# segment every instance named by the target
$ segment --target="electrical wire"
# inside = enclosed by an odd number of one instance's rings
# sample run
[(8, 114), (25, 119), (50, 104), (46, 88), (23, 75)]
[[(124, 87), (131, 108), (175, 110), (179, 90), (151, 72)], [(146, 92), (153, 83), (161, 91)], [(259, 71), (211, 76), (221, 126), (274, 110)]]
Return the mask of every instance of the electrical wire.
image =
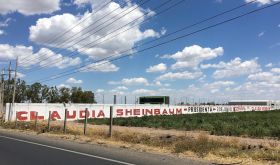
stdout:
[[(96, 46), (99, 44), (114, 38), (123, 33), (145, 22), (146, 22), (151, 19), (167, 11), (185, 1), (187, 0), (181, 0), (171, 6), (170, 6), (166, 9), (155, 14), (154, 17), (150, 17), (148, 18), (143, 22), (141, 22), (130, 27), (119, 33), (115, 34), (115, 35), (100, 42), (92, 46), (91, 44), (95, 43), (95, 42), (100, 40), (103, 38), (100, 38), (89, 43), (81, 47), (79, 52), (72, 52), (66, 56), (68, 57), (72, 57), (86, 51), (92, 47)], [(109, 34), (114, 34), (114, 32), (118, 32), (117, 31), (122, 29), (127, 26), (127, 25), (132, 24), (135, 22), (137, 22), (137, 20), (144, 17), (150, 13), (147, 13), (143, 15), (124, 25), (113, 31), (109, 33), (105, 36), (104, 37), (111, 35)], [(36, 67), (37, 69), (30, 70), (26, 72), (24, 72), (25, 74), (33, 72), (38, 71), (51, 65), (57, 63), (57, 62), (55, 59), (54, 61), (45, 65)], [(159, 6), (152, 10), (157, 10), (164, 6), (173, 0), (168, 0), (167, 1), (163, 3)], [(59, 59), (60, 61), (63, 59)], [(88, 48), (89, 46), (90, 48)]]
[[(270, 5), (265, 6), (251, 11), (237, 16), (220, 22), (206, 27), (192, 32), (175, 38), (161, 43), (141, 50), (136, 52), (125, 55), (119, 57), (105, 62), (100, 65), (104, 65), (105, 63), (109, 63), (113, 61), (119, 60), (130, 56), (134, 54), (140, 53), (154, 48), (160, 46), (179, 40), (198, 33), (206, 30), (211, 29), (218, 26), (228, 23), (246, 16), (272, 7), (280, 4), (280, 2), (277, 2)], [(47, 82), (52, 80), (60, 78), (77, 73), (78, 73), (86, 70), (90, 68), (86, 68), (84, 69), (76, 70), (76, 71), (62, 75), (57, 76), (53, 77), (48, 77), (41, 81), (42, 79), (39, 80), (42, 84), (42, 82)], [(95, 66), (94, 66), (95, 68), (97, 67)]]

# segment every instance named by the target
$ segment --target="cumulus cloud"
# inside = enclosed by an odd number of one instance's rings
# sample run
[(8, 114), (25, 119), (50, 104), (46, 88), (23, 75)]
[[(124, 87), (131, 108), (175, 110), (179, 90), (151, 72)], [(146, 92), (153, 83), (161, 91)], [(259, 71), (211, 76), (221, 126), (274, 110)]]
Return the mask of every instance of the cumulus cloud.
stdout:
[(143, 85), (148, 86), (149, 84), (148, 80), (146, 78), (140, 77), (136, 77), (138, 78), (125, 78), (120, 81), (109, 81), (108, 84), (113, 85), (117, 85), (119, 84), (131, 86), (132, 85)]
[(171, 55), (166, 55), (162, 57), (164, 58), (168, 58), (176, 60), (176, 63), (171, 66), (171, 69), (176, 69), (189, 68), (197, 68), (200, 63), (206, 60), (214, 59), (215, 58), (223, 55), (224, 51), (222, 47), (214, 48), (215, 49), (208, 48), (204, 48), (200, 46), (196, 45), (192, 45), (194, 46), (186, 47), (183, 50)]
[(73, 84), (81, 84), (84, 82), (82, 80), (78, 80), (72, 77), (68, 79), (67, 78), (66, 83)]
[(260, 73), (250, 74), (248, 77), (249, 80), (261, 82), (271, 82), (275, 83), (279, 81), (280, 79), (279, 80), (280, 76), (278, 74), (278, 76), (271, 72), (258, 72)]
[(0, 14), (4, 15), (5, 14), (16, 12), (26, 15), (43, 14), (47, 14), (51, 13), (60, 9), (59, 4), (60, 6), (60, 0), (9, 0), (11, 1), (4, 0), (0, 0)]
[[(152, 29), (140, 30), (141, 23), (146, 19), (145, 13), (151, 11), (138, 7), (138, 4), (128, 3), (122, 6), (116, 2), (111, 2), (110, 4), (98, 12), (94, 14), (87, 12), (82, 15), (77, 16), (67, 13), (60, 15), (56, 15), (49, 18), (42, 18), (37, 20), (36, 24), (30, 27), (30, 32), (29, 39), (32, 41), (37, 43), (54, 47), (64, 48), (70, 50), (76, 50), (81, 53), (85, 54), (94, 59), (101, 59), (113, 55), (119, 56), (123, 50), (132, 49), (138, 41), (151, 37), (157, 37), (159, 34)], [(58, 38), (56, 42), (47, 42), (50, 38), (50, 36), (55, 36), (62, 33), (72, 26), (76, 24), (81, 20), (86, 18), (89, 18), (70, 31), (65, 35)], [(111, 37), (124, 30), (123, 29), (131, 29), (113, 38)], [(122, 16), (132, 9), (128, 8), (136, 8), (135, 10), (123, 17)], [(83, 0), (74, 2), (80, 4), (90, 2)], [(115, 32), (114, 31), (124, 25), (127, 25), (121, 30)], [(90, 25), (91, 25), (89, 29), (82, 31)], [(101, 19), (104, 15), (109, 15), (105, 18)], [(84, 37), (89, 35), (89, 30), (91, 35), (90, 37)], [(103, 20), (108, 21), (105, 24)], [(86, 45), (91, 42), (93, 44)], [(130, 23), (133, 20), (137, 21)], [(120, 15), (121, 12), (125, 12)]]
[(99, 61), (101, 62), (94, 63), (87, 65), (86, 66), (79, 69), (79, 71), (84, 72), (115, 72), (119, 70), (119, 67), (118, 67), (110, 62), (111, 61)]
[(176, 80), (180, 79), (189, 80), (198, 78), (202, 76), (203, 74), (203, 73), (199, 71), (193, 72), (186, 71), (182, 72), (169, 72), (165, 74), (161, 75), (155, 79), (160, 80)]
[[(270, 4), (274, 2), (278, 2), (280, 0), (258, 0), (255, 2), (254, 3), (260, 4), (258, 5), (263, 5)], [(252, 1), (253, 0), (244, 0), (248, 3)]]
[(240, 60), (242, 59), (238, 57), (227, 63), (223, 61), (217, 64), (211, 64), (201, 65), (201, 68), (205, 69), (210, 68), (217, 68), (217, 70), (213, 73), (213, 77), (216, 79), (220, 79), (225, 78), (234, 77), (251, 74), (251, 73), (255, 73), (261, 71), (261, 68), (257, 61), (257, 58), (250, 60), (244, 61)]
[(155, 93), (155, 91), (154, 90), (144, 89), (137, 89), (132, 92), (132, 93), (136, 95), (151, 95)]
[(63, 84), (61, 84), (57, 86), (59, 89), (62, 88), (71, 88), (71, 86), (69, 85)]
[(120, 86), (116, 87), (116, 90), (128, 90), (128, 88), (124, 86)]
[(220, 91), (221, 88), (224, 88), (235, 85), (235, 82), (231, 81), (218, 81), (214, 82), (209, 84), (209, 83), (204, 84), (203, 88), (204, 88), (203, 90), (207, 91), (211, 91), (211, 93), (215, 93), (219, 91)]
[(49, 67), (56, 67), (60, 69), (63, 69), (68, 67), (75, 66), (81, 63), (81, 59), (79, 57), (73, 58), (67, 57), (60, 54), (55, 54), (52, 50), (45, 48), (41, 48), (38, 53), (34, 54), (40, 58), (36, 60), (34, 60), (38, 62), (40, 66)]
[(86, 4), (91, 4), (93, 9), (99, 6), (102, 6), (106, 4), (107, 2), (107, 0), (105, 0), (105, 3), (104, 0), (74, 0), (74, 4), (78, 5), (78, 6), (82, 7)]
[(160, 63), (160, 64), (152, 66), (150, 66), (150, 67), (146, 69), (146, 72), (150, 73), (159, 72), (164, 72), (167, 68), (166, 64), (162, 63)]
[(32, 46), (27, 47), (22, 45), (10, 46), (12, 45), (4, 44), (0, 44), (0, 59), (5, 60), (15, 60), (17, 56), (19, 59), (19, 66), (25, 67), (25, 68), (29, 67), (33, 65), (37, 65), (50, 68), (50, 67), (54, 67), (59, 68), (61, 69), (80, 64), (81, 62), (80, 58), (76, 57), (77, 58), (72, 58), (63, 56), (60, 54), (56, 54), (51, 50), (47, 48), (42, 48), (37, 52), (35, 53)]
[(272, 72), (276, 73), (280, 73), (280, 68), (272, 68), (271, 71)]

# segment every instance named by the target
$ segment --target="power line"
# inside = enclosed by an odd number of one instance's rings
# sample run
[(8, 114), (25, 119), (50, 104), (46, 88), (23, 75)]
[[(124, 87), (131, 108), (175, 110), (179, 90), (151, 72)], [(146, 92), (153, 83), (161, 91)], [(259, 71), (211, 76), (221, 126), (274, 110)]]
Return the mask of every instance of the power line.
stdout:
[[(107, 14), (103, 16), (94, 22), (88, 25), (87, 28), (81, 30), (80, 32), (81, 32), (90, 27), (91, 26), (95, 25), (96, 23), (102, 20), (116, 11), (121, 8), (121, 4), (120, 6), (116, 8)], [(58, 43), (58, 45), (53, 45), (53, 47), (59, 47), (59, 45), (64, 43), (66, 42), (64, 41), (65, 42)], [(34, 58), (33, 58), (30, 60), (28, 61), (33, 61), (38, 59), (41, 57), (36, 57)], [(86, 16), (86, 19), (90, 18), (93, 14), (92, 12), (87, 18)], [(72, 36), (75, 36), (80, 33), (77, 33)], [(58, 41), (56, 40), (60, 38), (58, 38), (54, 41)], [(22, 63), (20, 64), (24, 64), (26, 63)], [(105, 5), (103, 8), (106, 7)], [(108, 5), (110, 3), (109, 1)], [(79, 25), (78, 23), (77, 26)], [(71, 35), (70, 38), (72, 37)], [(141, 1), (143, 0), (139, 0)]]
[[(94, 13), (98, 13), (100, 11), (105, 7), (113, 1), (111, 0), (109, 1), (100, 8), (97, 10), (95, 11), (97, 12), (93, 12), (83, 19), (82, 19), (77, 23), (69, 28), (69, 29), (62, 33), (58, 35), (56, 34), (54, 39), (50, 37), (47, 41), (45, 41), (46, 43), (53, 42), (57, 41), (58, 39), (66, 34), (77, 27), (79, 25), (90, 18)], [(20, 60), (24, 60), (28, 58), (29, 57), (26, 57), (22, 59)]]
[[(195, 23), (191, 25), (188, 25), (180, 29), (173, 32), (160, 37), (150, 41), (142, 43), (141, 45), (136, 46), (131, 49), (126, 50), (120, 53), (121, 54), (127, 53), (127, 52), (131, 51), (131, 50), (141, 46), (146, 45), (148, 44), (159, 40), (170, 36), (185, 30), (195, 26), (213, 19), (223, 15), (232, 11), (236, 10), (252, 3), (257, 1), (258, 0), (253, 0), (253, 1), (246, 3), (234, 8), (221, 13), (205, 19)], [(94, 61), (95, 62), (99, 62), (107, 59), (113, 56), (117, 56), (116, 55), (113, 55), (109, 56), (100, 60)], [(134, 27), (133, 25), (132, 27), (125, 30), (120, 33), (117, 34), (113, 36), (113, 38), (118, 35), (129, 30), (130, 29)], [(102, 41), (97, 43), (98, 44), (92, 45), (90, 46), (92, 47), (97, 46), (99, 44), (107, 40), (112, 39), (110, 38), (107, 39)], [(178, 5), (178, 3), (168, 8), (169, 9), (177, 5)], [(157, 14), (157, 15), (161, 14), (166, 11), (164, 11), (162, 12)], [(71, 53), (70, 54), (71, 56), (69, 57), (72, 57)], [(85, 51), (82, 51), (79, 53), (83, 52)], [(90, 63), (92, 63), (91, 61)], [(87, 65), (86, 63), (85, 65)]]
[[(246, 16), (263, 10), (280, 4), (280, 2), (276, 2), (276, 3), (259, 8), (246, 13), (240, 15), (220, 22), (206, 27), (190, 33), (183, 35), (167, 41), (161, 43), (147, 48), (141, 50), (137, 52), (128, 54), (105, 62), (100, 65), (103, 65), (107, 63), (125, 58), (137, 53), (140, 53), (154, 48), (160, 46), (167, 44), (171, 42), (173, 42), (180, 39), (185, 38), (187, 37), (203, 31), (214, 28), (215, 27), (222, 25), (226, 23), (231, 22), (235, 20)], [(48, 77), (48, 79), (40, 82), (46, 82), (63, 77), (74, 74), (80, 72), (84, 71), (85, 69), (89, 69), (87, 68), (86, 68), (83, 70), (77, 70), (73, 72), (59, 76), (58, 76), (51, 78)]]
[[(91, 49), (86, 47), (92, 47), (96, 46), (101, 43), (114, 38), (119, 35), (143, 23), (143, 22), (139, 22), (141, 23), (135, 24), (129, 28), (128, 28), (123, 31), (118, 33), (111, 37), (101, 41), (96, 44), (92, 46), (91, 44), (95, 43), (95, 42), (100, 40), (103, 38), (100, 38), (89, 43), (81, 47), (82, 51), (76, 52), (72, 52), (66, 56), (68, 57), (72, 57), (80, 53), (84, 52), (88, 49)], [(150, 13), (147, 13), (143, 15), (124, 25), (107, 34), (107, 35), (103, 37), (105, 37), (110, 35), (113, 34), (119, 30), (120, 30), (127, 26), (127, 25), (132, 24), (138, 20), (139, 19), (144, 17)], [(155, 14), (154, 17), (159, 15), (165, 12), (185, 1), (187, 0), (182, 0), (170, 6), (166, 9)], [(57, 63), (57, 61), (54, 61), (43, 66), (35, 67), (39, 69), (34, 69), (30, 71), (24, 72), (25, 73), (29, 73), (33, 72), (38, 71), (52, 64)], [(152, 10), (157, 10), (164, 6), (173, 0), (167, 0), (167, 1), (163, 3), (154, 9)], [(144, 22), (148, 21), (148, 20), (154, 18), (152, 17), (147, 18)], [(86, 49), (83, 49), (84, 48)]]
[[(138, 6), (138, 5), (131, 10), (120, 17), (114, 20), (108, 24), (106, 24), (106, 25), (103, 24), (109, 22), (109, 20), (111, 20), (121, 14), (125, 12), (131, 8), (131, 7), (128, 8), (124, 10), (120, 13), (111, 18), (110, 19), (103, 22), (96, 27), (95, 28), (101, 27), (100, 26), (100, 25), (105, 25), (102, 27), (96, 31), (92, 33), (88, 33), (91, 29), (87, 32), (86, 33), (86, 34), (90, 34), (85, 36), (84, 37), (63, 49), (55, 52), (53, 52), (57, 54), (60, 53), (64, 51), (64, 49), (69, 49), (73, 47), (75, 45), (81, 42), (85, 39), (102, 30), (107, 27), (111, 25), (116, 21), (119, 20), (125, 16), (129, 14), (135, 10), (140, 6), (141, 6), (150, 1), (151, 0), (146, 0), (143, 2)], [(76, 36), (80, 33), (77, 33), (67, 39), (63, 42), (61, 43), (62, 45), (57, 45), (53, 47), (60, 47), (65, 44), (66, 43), (70, 42), (75, 41), (76, 38), (73, 38), (75, 39), (69, 41), (70, 38), (71, 40), (73, 36)], [(82, 30), (82, 31), (87, 29), (93, 25), (95, 24), (91, 24), (86, 28)], [(50, 56), (41, 60), (44, 61), (52, 57)], [(35, 61), (36, 59), (40, 59), (40, 57), (39, 57), (32, 60), (30, 61)], [(144, 0), (140, 0), (139, 2), (143, 1)], [(107, 16), (109, 15), (111, 14), (107, 14)], [(101, 20), (100, 18), (99, 20)], [(94, 23), (96, 23), (95, 21)], [(24, 64), (23, 62), (22, 64)]]
[[(133, 49), (128, 49), (124, 51), (123, 51), (119, 54), (124, 54), (129, 52), (134, 49), (147, 44), (160, 40), (160, 39), (168, 37), (182, 31), (197, 25), (211, 20), (217, 17), (222, 16), (222, 15), (232, 11), (236, 10), (252, 3), (256, 1), (256, 0), (249, 2), (233, 8), (231, 9), (218, 14), (202, 20), (190, 25), (188, 25), (173, 32), (160, 37), (150, 41), (145, 42), (140, 45), (138, 45), (132, 48)], [(90, 62), (88, 63), (83, 65), (63, 72), (59, 74), (61, 74), (66, 73), (74, 70), (79, 69), (82, 67), (84, 67), (93, 63), (94, 62)], [(116, 56), (117, 55), (113, 55), (106, 57), (100, 60), (93, 61), (96, 63), (106, 60), (112, 57)], [(179, 2), (174, 5), (171, 6), (167, 9), (169, 9), (177, 5), (182, 2)], [(164, 12), (163, 10), (162, 12), (158, 13), (158, 15)]]

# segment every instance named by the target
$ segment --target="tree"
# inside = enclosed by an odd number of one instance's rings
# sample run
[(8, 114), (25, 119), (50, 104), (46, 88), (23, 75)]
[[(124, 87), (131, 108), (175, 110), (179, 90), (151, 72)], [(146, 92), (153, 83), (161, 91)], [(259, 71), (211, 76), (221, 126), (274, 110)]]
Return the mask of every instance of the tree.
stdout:
[(39, 83), (35, 83), (28, 87), (27, 89), (27, 96), (28, 100), (29, 100), (33, 103), (41, 103), (42, 101), (41, 95), (42, 85)]
[[(15, 102), (18, 103), (27, 102), (36, 103), (40, 103), (44, 102), (49, 103), (63, 103), (63, 102), (67, 103), (71, 101), (71, 102), (76, 103), (96, 103), (94, 97), (94, 93), (91, 91), (83, 91), (81, 87), (72, 87), (72, 89), (64, 87), (59, 89), (55, 86), (56, 87), (50, 87), (46, 85), (43, 85), (39, 83), (35, 83), (31, 85), (26, 85), (26, 82), (23, 80), (17, 79), (16, 85), (16, 89)], [(13, 89), (12, 85), (14, 80), (10, 80), (8, 83), (7, 79), (5, 82), (4, 91), (5, 92), (4, 103), (8, 103), (12, 102), (12, 93)]]
[(48, 102), (50, 98), (50, 94), (49, 96), (50, 93), (49, 92), (50, 90), (48, 86), (47, 85), (43, 85), (41, 91), (41, 101), (44, 102)]
[(59, 92), (57, 88), (58, 87), (51, 87), (49, 91), (49, 97), (48, 102), (51, 103), (58, 103), (60, 99), (59, 96)]
[(71, 102), (74, 103), (82, 103), (82, 99), (83, 95), (82, 89), (79, 87), (80, 88), (74, 87), (71, 89), (71, 94), (72, 92), (71, 97)]
[(83, 93), (81, 102), (84, 103), (96, 103), (94, 97), (94, 93), (91, 91), (84, 91)]
[(16, 90), (15, 101), (16, 103), (20, 103), (25, 102), (27, 98), (26, 95), (27, 85), (26, 87), (26, 82), (23, 80), (18, 79), (16, 85)]
[(71, 90), (69, 88), (63, 87), (59, 89), (60, 95), (60, 102), (62, 103), (65, 102), (63, 103), (68, 103), (71, 99)]

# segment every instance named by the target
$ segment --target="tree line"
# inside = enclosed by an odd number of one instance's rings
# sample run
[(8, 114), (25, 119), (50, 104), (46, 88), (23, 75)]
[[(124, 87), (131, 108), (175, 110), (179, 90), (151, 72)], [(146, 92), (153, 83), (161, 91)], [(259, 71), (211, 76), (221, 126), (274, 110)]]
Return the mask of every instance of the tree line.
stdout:
[[(15, 103), (27, 103), (25, 102), (32, 103), (78, 103), (96, 103), (94, 96), (94, 93), (91, 91), (86, 91), (84, 90), (80, 87), (74, 87), (70, 88), (64, 87), (59, 88), (55, 86), (48, 86), (37, 82), (30, 85), (27, 85), (25, 81), (23, 80), (17, 79), (16, 86), (15, 99)], [(4, 83), (4, 103), (12, 103), (13, 87), (14, 80), (5, 80)]]

